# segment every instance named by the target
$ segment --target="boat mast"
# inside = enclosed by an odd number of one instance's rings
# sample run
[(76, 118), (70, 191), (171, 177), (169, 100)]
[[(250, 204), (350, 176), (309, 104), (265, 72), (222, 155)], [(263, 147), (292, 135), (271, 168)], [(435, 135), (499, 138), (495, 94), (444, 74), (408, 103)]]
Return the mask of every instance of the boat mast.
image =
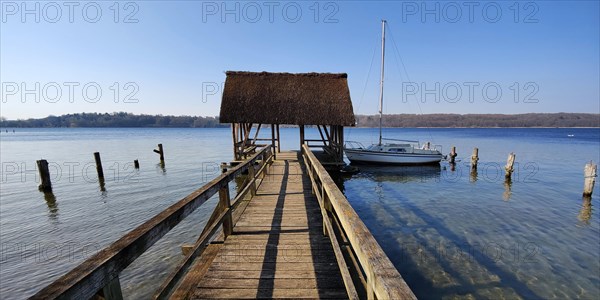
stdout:
[(384, 77), (384, 66), (385, 44), (385, 27), (386, 21), (382, 19), (382, 47), (381, 54), (382, 58), (381, 63), (380, 86), (379, 107), (379, 146), (383, 145), (382, 144), (382, 126), (383, 104), (383, 99)]

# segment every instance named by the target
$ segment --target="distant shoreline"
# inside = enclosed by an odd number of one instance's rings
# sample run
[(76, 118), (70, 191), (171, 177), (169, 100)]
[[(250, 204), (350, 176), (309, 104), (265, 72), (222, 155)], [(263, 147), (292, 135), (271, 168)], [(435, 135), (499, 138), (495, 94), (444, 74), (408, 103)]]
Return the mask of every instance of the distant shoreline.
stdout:
[[(388, 128), (521, 128), (600, 128), (600, 114), (582, 113), (530, 113), (526, 114), (432, 114), (396, 114), (383, 116), (383, 127)], [(218, 117), (185, 116), (139, 115), (122, 112), (117, 113), (81, 113), (58, 116), (49, 116), (45, 118), (21, 120), (12, 120), (0, 119), (0, 128), (6, 129), (11, 128), (221, 128), (230, 127), (230, 125), (220, 123)], [(379, 115), (355, 115), (356, 128), (379, 128)]]

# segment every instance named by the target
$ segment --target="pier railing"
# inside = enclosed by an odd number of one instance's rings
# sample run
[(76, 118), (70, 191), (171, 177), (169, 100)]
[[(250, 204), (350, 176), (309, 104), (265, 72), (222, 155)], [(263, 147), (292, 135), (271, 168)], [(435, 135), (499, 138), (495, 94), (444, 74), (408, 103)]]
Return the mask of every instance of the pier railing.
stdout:
[(323, 217), (323, 225), (324, 233), (330, 238), (349, 298), (388, 299), (417, 299), (399, 273), (355, 211), (330, 176), (305, 143), (302, 147), (302, 154), (312, 185), (312, 190), (318, 199)]
[[(202, 254), (207, 245), (222, 226), (225, 239), (232, 231), (232, 213), (248, 193), (256, 194), (256, 181), (265, 174), (268, 166), (273, 160), (273, 147), (269, 145), (259, 150), (247, 160), (231, 169), (182, 199), (96, 254), (34, 295), (31, 299), (89, 299), (97, 295), (105, 299), (122, 299), (122, 295), (119, 278), (121, 272), (186, 217), (217, 193), (219, 193), (219, 202), (199, 238), (193, 247), (161, 286), (154, 296), (155, 299), (162, 299), (168, 296), (196, 257)], [(229, 198), (229, 183), (247, 170), (248, 178), (240, 188), (234, 199)], [(256, 165), (258, 161), (258, 171)]]

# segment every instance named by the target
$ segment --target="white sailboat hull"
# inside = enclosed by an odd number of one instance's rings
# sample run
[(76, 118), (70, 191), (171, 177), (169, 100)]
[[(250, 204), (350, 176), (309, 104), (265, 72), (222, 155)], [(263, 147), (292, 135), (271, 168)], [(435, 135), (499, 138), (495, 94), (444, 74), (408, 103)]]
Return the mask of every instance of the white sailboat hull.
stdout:
[(383, 152), (360, 149), (345, 149), (346, 155), (351, 162), (356, 163), (379, 164), (402, 165), (429, 164), (439, 163), (443, 159), (443, 155), (440, 153), (395, 153)]

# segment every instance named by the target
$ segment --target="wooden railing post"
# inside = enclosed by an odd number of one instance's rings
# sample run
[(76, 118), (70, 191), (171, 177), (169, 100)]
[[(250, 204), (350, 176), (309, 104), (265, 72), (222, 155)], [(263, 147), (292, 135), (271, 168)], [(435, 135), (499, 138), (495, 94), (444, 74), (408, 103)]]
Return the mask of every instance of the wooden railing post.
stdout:
[(250, 190), (251, 188), (251, 195), (254, 196), (256, 195), (256, 188), (255, 175), (255, 171), (253, 163), (248, 166), (248, 168), (249, 184), (251, 185)]
[(325, 236), (329, 236), (330, 233), (327, 231), (326, 224), (326, 218), (329, 218), (327, 207), (327, 200), (328, 198), (326, 193), (324, 193), (324, 190), (321, 186), (321, 198), (323, 203), (321, 208), (323, 211), (323, 235)]
[[(223, 209), (227, 209), (231, 208), (229, 188), (228, 189), (229, 184), (228, 183), (219, 190), (219, 206)], [(226, 215), (223, 220), (223, 231), (225, 239), (232, 234), (233, 230), (233, 226), (231, 214), (230, 210)]]
[(367, 285), (366, 290), (367, 298), (368, 300), (372, 300), (376, 299), (376, 297), (374, 289), (374, 285), (372, 275), (367, 273)]

